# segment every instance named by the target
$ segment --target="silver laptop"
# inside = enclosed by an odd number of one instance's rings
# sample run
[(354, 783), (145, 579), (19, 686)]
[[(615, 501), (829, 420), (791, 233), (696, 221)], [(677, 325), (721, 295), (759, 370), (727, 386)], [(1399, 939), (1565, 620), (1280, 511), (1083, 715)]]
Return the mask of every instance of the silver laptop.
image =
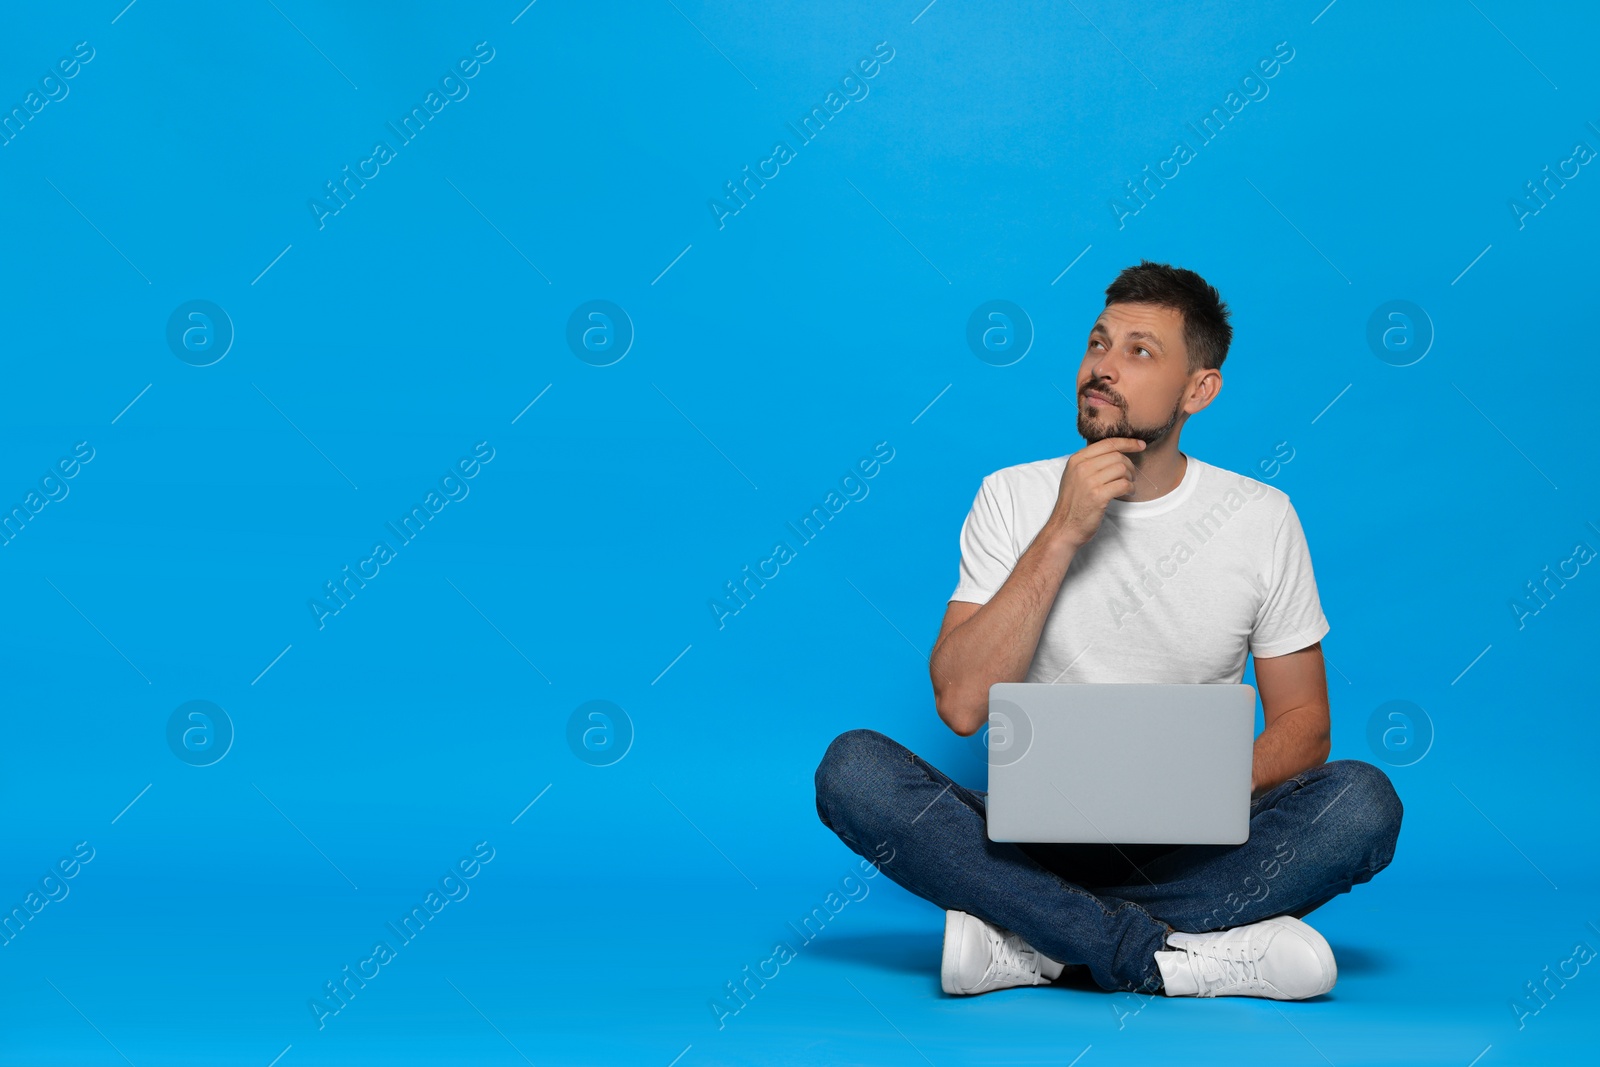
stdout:
[(1256, 692), (1246, 684), (1073, 684), (995, 683), (989, 700), (987, 830), (989, 839), (998, 842), (1063, 843), (1242, 844), (1248, 839)]

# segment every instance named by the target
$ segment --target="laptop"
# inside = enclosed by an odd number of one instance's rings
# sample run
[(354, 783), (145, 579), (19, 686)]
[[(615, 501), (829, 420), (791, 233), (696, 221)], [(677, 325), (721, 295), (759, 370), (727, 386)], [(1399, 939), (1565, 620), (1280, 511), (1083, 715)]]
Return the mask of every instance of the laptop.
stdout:
[(987, 834), (995, 842), (1058, 843), (1241, 844), (1248, 840), (1256, 691), (1247, 684), (1075, 684), (995, 683), (989, 700)]

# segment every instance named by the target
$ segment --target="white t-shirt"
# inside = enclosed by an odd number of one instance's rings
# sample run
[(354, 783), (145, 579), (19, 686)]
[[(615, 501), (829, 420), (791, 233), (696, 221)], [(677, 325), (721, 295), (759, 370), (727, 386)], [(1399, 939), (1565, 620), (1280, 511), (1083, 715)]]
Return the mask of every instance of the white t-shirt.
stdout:
[[(1315, 644), (1331, 629), (1322, 611), (1305, 536), (1289, 497), (1276, 487), (1186, 456), (1186, 470), (1179, 485), (1160, 497), (1142, 501), (1110, 500), (1100, 529), (1073, 557), (1047, 620), (1025, 681), (1047, 683), (1238, 683), (1242, 678), (1248, 652), (1260, 659), (1283, 655)], [(1067, 455), (1005, 468), (985, 476), (961, 531), (959, 582), (950, 599), (985, 604), (998, 590), (1054, 510)]]

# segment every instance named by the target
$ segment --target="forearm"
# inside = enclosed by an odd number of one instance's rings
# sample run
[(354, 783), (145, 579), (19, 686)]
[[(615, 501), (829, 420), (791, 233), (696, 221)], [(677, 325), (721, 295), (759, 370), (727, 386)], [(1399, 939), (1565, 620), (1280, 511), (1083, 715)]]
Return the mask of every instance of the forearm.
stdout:
[(1033, 659), (1043, 627), (1078, 547), (1054, 524), (1047, 524), (1025, 551), (1000, 589), (969, 619), (949, 632), (935, 647), (929, 661), (939, 715), (958, 735), (974, 734), (988, 718), (988, 690), (993, 683), (1024, 680)]
[(1254, 744), (1251, 795), (1255, 797), (1275, 787), (1293, 776), (1323, 763), (1331, 750), (1327, 709), (1309, 708), (1290, 710), (1278, 717), (1257, 737)]

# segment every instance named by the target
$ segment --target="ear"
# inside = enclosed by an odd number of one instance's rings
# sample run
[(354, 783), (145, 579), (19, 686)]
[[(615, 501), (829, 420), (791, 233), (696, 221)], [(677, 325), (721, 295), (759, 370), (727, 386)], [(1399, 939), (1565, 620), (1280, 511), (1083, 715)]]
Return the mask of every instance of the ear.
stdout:
[(1215, 369), (1204, 369), (1195, 373), (1191, 386), (1188, 400), (1183, 408), (1187, 413), (1193, 414), (1202, 410), (1215, 400), (1220, 393), (1223, 383), (1220, 371)]

